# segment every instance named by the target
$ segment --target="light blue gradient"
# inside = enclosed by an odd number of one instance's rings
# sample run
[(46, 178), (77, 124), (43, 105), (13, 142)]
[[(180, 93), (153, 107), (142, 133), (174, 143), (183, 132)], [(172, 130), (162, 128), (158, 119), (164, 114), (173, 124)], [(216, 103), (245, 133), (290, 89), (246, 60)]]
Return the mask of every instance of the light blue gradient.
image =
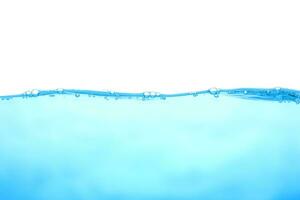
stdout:
[(274, 101), (248, 100), (224, 95), (216, 98), (209, 94), (202, 94), (197, 96), (184, 96), (164, 99), (143, 100), (131, 99), (107, 100), (102, 97), (83, 95), (77, 98), (71, 95), (41, 96), (37, 98), (18, 98), (0, 101), (0, 200), (83, 200), (88, 199), (117, 200), (201, 200), (279, 200), (300, 199), (300, 106), (293, 102), (281, 103)]

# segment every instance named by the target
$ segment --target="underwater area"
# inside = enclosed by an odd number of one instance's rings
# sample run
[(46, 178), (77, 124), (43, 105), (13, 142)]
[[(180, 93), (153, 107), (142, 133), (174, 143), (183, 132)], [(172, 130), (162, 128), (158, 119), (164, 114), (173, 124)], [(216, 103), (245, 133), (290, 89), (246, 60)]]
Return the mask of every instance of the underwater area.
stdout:
[(114, 200), (235, 200), (279, 200), (300, 199), (300, 91), (282, 88), (254, 88), (222, 89), (212, 88), (204, 91), (170, 94), (163, 94), (156, 92), (130, 93), (66, 89), (48, 90), (32, 90), (18, 95), (0, 96), (0, 200), (80, 200), (91, 199)]

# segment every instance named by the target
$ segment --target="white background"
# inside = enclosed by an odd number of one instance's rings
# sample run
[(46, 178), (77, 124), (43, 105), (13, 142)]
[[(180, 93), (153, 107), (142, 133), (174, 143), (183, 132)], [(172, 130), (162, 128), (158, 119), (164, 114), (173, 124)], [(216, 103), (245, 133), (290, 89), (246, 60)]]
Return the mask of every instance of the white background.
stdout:
[(36, 0), (18, 1), (10, 0), (0, 2), (0, 94), (16, 93), (35, 88), (42, 89), (69, 88), (103, 90), (134, 91), (153, 90), (163, 92), (174, 92), (200, 90), (215, 86), (223, 88), (242, 87), (272, 87), (279, 86), (300, 89), (300, 76), (298, 72), (300, 65), (300, 1), (253, 0), (249, 1), (236, 0), (222, 1), (175, 1), (153, 0), (149, 1), (137, 0), (108, 1), (70, 0), (54, 0), (48, 1)]

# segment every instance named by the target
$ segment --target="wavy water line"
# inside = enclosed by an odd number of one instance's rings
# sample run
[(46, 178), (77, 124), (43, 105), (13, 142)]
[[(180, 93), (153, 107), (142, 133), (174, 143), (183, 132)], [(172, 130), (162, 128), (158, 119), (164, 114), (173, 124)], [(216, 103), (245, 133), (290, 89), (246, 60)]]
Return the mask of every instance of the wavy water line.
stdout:
[(244, 99), (253, 100), (264, 100), (268, 101), (289, 102), (294, 102), (298, 104), (300, 103), (300, 91), (292, 89), (284, 88), (243, 88), (227, 89), (209, 88), (211, 89), (192, 92), (175, 93), (171, 94), (162, 93), (151, 91), (136, 93), (124, 92), (106, 91), (85, 90), (73, 89), (65, 89), (45, 90), (41, 90), (33, 89), (20, 94), (0, 96), (1, 100), (10, 100), (16, 98), (28, 98), (46, 96), (67, 95), (73, 95), (77, 97), (81, 95), (87, 95), (93, 97), (99, 97), (119, 99), (140, 99), (144, 100), (163, 99), (178, 97), (189, 96), (194, 96), (194, 97), (205, 94), (210, 94), (217, 98), (222, 95), (236, 97)]

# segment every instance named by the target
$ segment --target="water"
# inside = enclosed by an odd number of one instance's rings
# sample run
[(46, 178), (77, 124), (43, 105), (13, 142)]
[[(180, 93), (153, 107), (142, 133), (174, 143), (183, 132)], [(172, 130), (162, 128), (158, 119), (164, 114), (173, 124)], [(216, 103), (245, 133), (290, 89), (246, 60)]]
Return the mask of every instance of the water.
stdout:
[(214, 88), (204, 91), (174, 94), (162, 94), (155, 92), (134, 93), (102, 92), (83, 90), (68, 90), (60, 89), (47, 91), (33, 90), (18, 95), (2, 96), (0, 102), (0, 200), (21, 200), (63, 200), (67, 199), (78, 200), (92, 199), (145, 200), (155, 199), (164, 200), (197, 200), (202, 199), (215, 200), (257, 200), (279, 200), (300, 199), (300, 118), (299, 91), (281, 88), (261, 89), (246, 88), (227, 90)]

